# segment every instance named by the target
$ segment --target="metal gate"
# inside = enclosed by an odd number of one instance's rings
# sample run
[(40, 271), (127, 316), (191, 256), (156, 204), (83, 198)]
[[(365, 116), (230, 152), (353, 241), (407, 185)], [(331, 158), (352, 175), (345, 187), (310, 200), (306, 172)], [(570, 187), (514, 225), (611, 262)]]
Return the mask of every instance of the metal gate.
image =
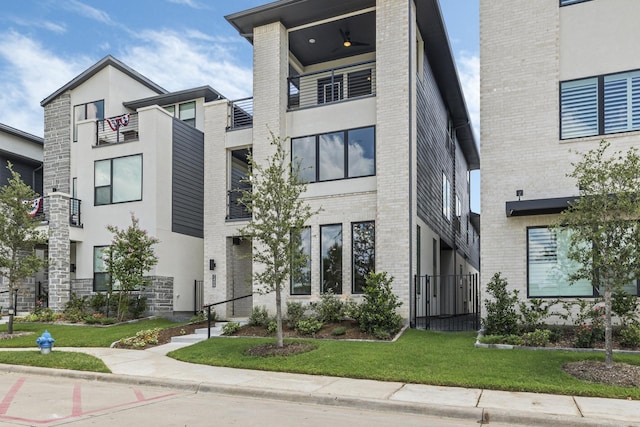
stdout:
[(421, 329), (444, 331), (472, 331), (480, 329), (480, 294), (478, 274), (468, 274), (466, 275), (414, 276), (413, 305), (411, 327)]

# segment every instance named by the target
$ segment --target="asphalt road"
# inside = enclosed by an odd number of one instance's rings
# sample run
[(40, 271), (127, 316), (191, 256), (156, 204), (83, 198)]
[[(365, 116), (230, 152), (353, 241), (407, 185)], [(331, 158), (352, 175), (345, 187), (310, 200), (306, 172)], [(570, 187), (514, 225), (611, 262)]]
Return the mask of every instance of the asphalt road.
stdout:
[[(416, 426), (444, 427), (481, 425), (477, 420), (443, 419), (421, 415), (381, 412), (340, 407), (316, 405), (206, 393), (197, 393), (180, 390), (48, 376), (17, 374), (0, 374), (0, 426), (23, 426), (27, 425), (50, 426), (155, 426), (276, 426), (280, 427), (321, 426), (341, 427)], [(501, 424), (490, 423), (491, 427), (499, 427)]]

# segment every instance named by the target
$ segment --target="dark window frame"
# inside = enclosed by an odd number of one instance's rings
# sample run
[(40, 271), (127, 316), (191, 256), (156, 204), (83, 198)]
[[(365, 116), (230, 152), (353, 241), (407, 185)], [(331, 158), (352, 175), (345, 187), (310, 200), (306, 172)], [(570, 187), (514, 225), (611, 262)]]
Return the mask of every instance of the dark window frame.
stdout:
[[(366, 277), (371, 271), (375, 271), (375, 262), (376, 242), (375, 238), (376, 234), (375, 229), (375, 223), (374, 219), (369, 221), (360, 221), (351, 223), (351, 265), (352, 271), (351, 290), (352, 294), (363, 294), (366, 283)], [(372, 252), (371, 259), (373, 263), (373, 268), (371, 269), (362, 277), (357, 277), (356, 260), (356, 241), (355, 237), (356, 227), (366, 224), (372, 224), (373, 244), (371, 248), (370, 248)], [(358, 279), (360, 279), (361, 284), (358, 284)]]
[[(104, 99), (99, 99), (97, 100), (88, 102), (74, 105), (72, 109), (73, 127), (73, 143), (77, 142), (78, 138), (77, 131), (77, 121), (88, 120), (87, 115), (87, 106), (92, 105), (98, 103), (102, 103), (102, 117), (96, 117), (95, 120), (103, 120), (105, 115), (105, 104)], [(84, 107), (84, 113), (82, 119), (76, 119), (76, 107)]]
[[(97, 270), (96, 261), (96, 249), (100, 249), (104, 250), (104, 248), (109, 248), (109, 245), (98, 245), (93, 247), (93, 277), (92, 288), (94, 292), (104, 292), (108, 291), (111, 287), (111, 280), (110, 276), (108, 272), (99, 272), (95, 270)], [(106, 277), (105, 284), (106, 282), (106, 287), (97, 287), (97, 277)]]
[(343, 276), (344, 269), (343, 268), (343, 254), (344, 248), (343, 223), (335, 223), (333, 224), (324, 224), (320, 225), (320, 294), (326, 293), (329, 289), (325, 287), (325, 266), (323, 254), (323, 228), (340, 226), (339, 236), (340, 234), (340, 255), (339, 262), (340, 262), (339, 269), (340, 273), (339, 280), (339, 284), (336, 280), (337, 289), (331, 289), (335, 295), (339, 295), (343, 294), (344, 283)]
[[(102, 159), (94, 161), (94, 206), (107, 206), (117, 204), (136, 202), (143, 200), (144, 176), (144, 161), (142, 152), (137, 154), (122, 156), (106, 159)], [(129, 157), (140, 157), (140, 198), (138, 199), (113, 202), (113, 161), (118, 159), (127, 158)], [(110, 184), (106, 185), (96, 186), (95, 182), (96, 178), (95, 174), (96, 172), (96, 163), (106, 161), (110, 161)], [(97, 194), (98, 190), (103, 188), (109, 188), (109, 203), (97, 203)]]
[[(293, 274), (290, 279), (290, 295), (295, 296), (300, 296), (311, 295), (312, 283), (311, 277), (312, 271), (312, 262), (311, 258), (312, 250), (312, 235), (310, 226), (305, 226), (301, 231), (309, 233), (309, 241), (306, 252), (307, 258), (307, 264), (306, 269), (308, 269), (308, 283), (299, 283), (297, 287), (295, 286)], [(300, 292), (293, 291), (297, 288), (308, 288), (308, 291)], [(302, 244), (302, 238), (301, 240), (301, 246)], [(303, 251), (305, 250), (303, 247)]]

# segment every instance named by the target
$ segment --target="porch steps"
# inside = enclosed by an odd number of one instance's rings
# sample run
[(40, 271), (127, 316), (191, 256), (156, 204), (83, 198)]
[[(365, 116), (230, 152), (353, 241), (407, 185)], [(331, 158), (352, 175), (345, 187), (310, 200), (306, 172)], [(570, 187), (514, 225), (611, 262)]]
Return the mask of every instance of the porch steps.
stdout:
[[(171, 343), (176, 343), (193, 344), (207, 339), (208, 328), (199, 328), (192, 334), (172, 337)], [(225, 324), (229, 322), (225, 321), (216, 321), (215, 326), (211, 327), (211, 338), (223, 335), (222, 329)], [(248, 323), (246, 319), (231, 319), (241, 325), (245, 325)]]

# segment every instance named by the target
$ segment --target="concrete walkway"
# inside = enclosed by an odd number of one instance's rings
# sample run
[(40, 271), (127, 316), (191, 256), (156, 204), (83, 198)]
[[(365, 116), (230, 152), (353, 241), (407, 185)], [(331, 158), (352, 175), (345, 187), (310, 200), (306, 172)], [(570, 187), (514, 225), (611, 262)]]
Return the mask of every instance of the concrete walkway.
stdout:
[(0, 365), (4, 371), (58, 375), (115, 382), (175, 388), (197, 392), (209, 392), (330, 405), (338, 405), (365, 409), (429, 414), (436, 416), (510, 424), (569, 426), (640, 426), (640, 401), (554, 395), (445, 387), (320, 376), (271, 372), (200, 365), (177, 361), (166, 356), (168, 352), (191, 344), (185, 343), (172, 343), (145, 350), (127, 350), (107, 348), (57, 348), (53, 351), (83, 352), (101, 358), (113, 374), (103, 374), (8, 365)]

